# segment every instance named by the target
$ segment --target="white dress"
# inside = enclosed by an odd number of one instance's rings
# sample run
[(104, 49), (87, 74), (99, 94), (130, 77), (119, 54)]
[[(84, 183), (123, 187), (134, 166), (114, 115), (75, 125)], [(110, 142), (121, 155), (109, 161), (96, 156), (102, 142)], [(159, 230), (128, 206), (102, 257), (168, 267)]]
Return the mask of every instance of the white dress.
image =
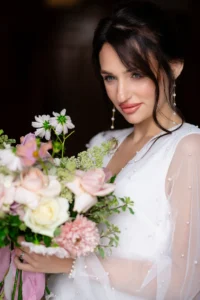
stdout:
[[(67, 275), (52, 275), (48, 282), (50, 290), (56, 295), (54, 299), (65, 300), (140, 300), (144, 299), (161, 300), (179, 300), (200, 299), (200, 159), (200, 129), (193, 125), (185, 123), (182, 127), (171, 134), (162, 137), (151, 147), (153, 140), (152, 138), (121, 171), (116, 178), (116, 187), (115, 194), (119, 197), (129, 196), (134, 202), (134, 215), (127, 212), (114, 216), (112, 220), (121, 230), (119, 247), (113, 249), (112, 255), (104, 260), (100, 259), (94, 254), (77, 260), (73, 279), (68, 279)], [(89, 146), (97, 145), (114, 136), (118, 139), (120, 145), (133, 129), (125, 129), (100, 133), (91, 140)], [(105, 167), (108, 163), (112, 156), (106, 156), (104, 162)], [(173, 129), (179, 128), (176, 125)], [(161, 132), (158, 136), (165, 133)]]

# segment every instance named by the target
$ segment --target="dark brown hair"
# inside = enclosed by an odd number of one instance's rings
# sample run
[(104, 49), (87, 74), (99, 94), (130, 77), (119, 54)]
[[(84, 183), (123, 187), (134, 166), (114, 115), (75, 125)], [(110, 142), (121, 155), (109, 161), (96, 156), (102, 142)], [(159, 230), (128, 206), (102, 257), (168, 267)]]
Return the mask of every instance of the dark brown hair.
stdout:
[[(115, 50), (123, 63), (130, 72), (137, 70), (141, 74), (150, 78), (155, 83), (155, 103), (153, 113), (153, 117), (156, 124), (164, 131), (168, 134), (172, 132), (162, 126), (157, 119), (156, 114), (159, 96), (159, 77), (160, 71), (164, 72), (168, 79), (168, 91), (165, 86), (165, 95), (172, 110), (179, 114), (183, 122), (183, 118), (180, 111), (174, 105), (172, 95), (174, 91), (174, 84), (175, 80), (169, 63), (184, 61), (182, 45), (178, 42), (176, 29), (172, 25), (172, 21), (167, 13), (154, 3), (146, 1), (128, 1), (126, 4), (120, 5), (113, 12), (111, 16), (101, 19), (95, 31), (93, 42), (93, 61), (97, 72), (100, 76), (100, 71), (99, 54), (104, 44), (109, 43)], [(158, 66), (158, 71), (156, 75), (151, 65), (152, 57), (154, 58)]]

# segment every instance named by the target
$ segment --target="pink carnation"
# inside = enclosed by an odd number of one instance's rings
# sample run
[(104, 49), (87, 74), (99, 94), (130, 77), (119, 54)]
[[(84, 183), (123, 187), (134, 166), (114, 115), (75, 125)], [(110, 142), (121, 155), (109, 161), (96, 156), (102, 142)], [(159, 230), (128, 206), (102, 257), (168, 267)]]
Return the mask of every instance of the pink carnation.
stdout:
[(95, 223), (89, 220), (81, 215), (80, 215), (72, 222), (68, 222), (64, 225), (61, 228), (61, 232), (60, 236), (56, 238), (56, 242), (67, 251), (70, 253), (71, 257), (75, 258), (80, 256), (84, 256), (94, 251), (94, 250), (99, 243), (100, 242), (100, 238), (98, 230)]

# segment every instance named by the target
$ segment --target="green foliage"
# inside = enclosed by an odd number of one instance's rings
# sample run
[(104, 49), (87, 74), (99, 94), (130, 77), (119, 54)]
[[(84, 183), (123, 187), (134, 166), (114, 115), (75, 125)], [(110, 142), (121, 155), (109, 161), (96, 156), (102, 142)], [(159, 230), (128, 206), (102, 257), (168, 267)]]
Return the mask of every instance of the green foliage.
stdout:
[(19, 216), (8, 215), (4, 215), (4, 217), (0, 219), (0, 248), (2, 248), (12, 243), (17, 246), (19, 246), (17, 240), (19, 236), (23, 236), (27, 242), (30, 242), (36, 244), (36, 245), (43, 244), (47, 247), (53, 246), (52, 245), (52, 238), (50, 237), (32, 232), (30, 228), (26, 227), (26, 226), (23, 221), (19, 220)]
[(13, 139), (9, 139), (7, 135), (5, 135), (3, 130), (1, 128), (0, 130), (0, 149), (5, 149), (5, 144), (10, 144), (10, 145), (15, 143), (17, 142)]
[(128, 210), (131, 214), (135, 214), (132, 208), (135, 203), (128, 197), (121, 198), (117, 198), (115, 195), (111, 194), (110, 196), (100, 197), (96, 205), (91, 208), (86, 214), (87, 218), (96, 223), (103, 228), (101, 232), (101, 241), (104, 241), (96, 249), (99, 253), (99, 254), (103, 259), (105, 256), (105, 250), (111, 253), (113, 247), (117, 247), (119, 242), (119, 236), (120, 232), (119, 228), (110, 222), (109, 219), (112, 215), (117, 214), (124, 212)]
[(115, 176), (111, 177), (110, 181), (108, 182), (113, 183), (114, 183), (116, 178), (116, 174)]
[(76, 164), (79, 169), (86, 171), (90, 169), (97, 168), (101, 168), (103, 164), (103, 161), (104, 157), (110, 153), (111, 153), (111, 151), (115, 149), (117, 145), (117, 140), (114, 138), (110, 140), (101, 144), (100, 146), (95, 146), (90, 148), (85, 151), (79, 153), (76, 160)]
[(19, 218), (19, 216), (7, 215), (6, 214), (4, 218), (0, 218), (0, 248), (8, 245), (12, 242), (17, 243), (17, 239), (19, 235), (20, 236), (22, 232), (20, 229), (23, 223)]

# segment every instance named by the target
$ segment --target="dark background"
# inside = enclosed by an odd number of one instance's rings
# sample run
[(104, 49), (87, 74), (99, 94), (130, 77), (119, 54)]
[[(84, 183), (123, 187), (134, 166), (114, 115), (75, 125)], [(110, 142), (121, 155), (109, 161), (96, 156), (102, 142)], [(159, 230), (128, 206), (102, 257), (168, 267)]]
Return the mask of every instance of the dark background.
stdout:
[[(32, 131), (31, 124), (35, 115), (44, 114), (50, 114), (54, 111), (58, 112), (65, 107), (76, 127), (76, 132), (70, 139), (68, 143), (68, 154), (70, 155), (84, 149), (86, 144), (93, 135), (100, 131), (109, 129), (111, 114), (110, 107), (104, 98), (98, 81), (95, 77), (91, 60), (92, 40), (94, 29), (99, 19), (111, 12), (111, 7), (119, 1), (77, 0), (51, 0), (41, 1), (21, 0), (2, 2), (0, 6), (0, 127), (11, 137), (16, 138), (18, 143), (20, 136)], [(183, 26), (182, 34), (185, 45), (185, 67), (177, 88), (177, 103), (187, 121), (200, 126), (200, 120), (198, 107), (199, 97), (199, 88), (198, 84), (199, 74), (199, 49), (197, 45), (199, 41), (199, 13), (196, 6), (189, 0), (157, 0), (162, 6), (170, 10), (176, 10), (177, 23)], [(130, 126), (117, 115), (116, 128)]]

